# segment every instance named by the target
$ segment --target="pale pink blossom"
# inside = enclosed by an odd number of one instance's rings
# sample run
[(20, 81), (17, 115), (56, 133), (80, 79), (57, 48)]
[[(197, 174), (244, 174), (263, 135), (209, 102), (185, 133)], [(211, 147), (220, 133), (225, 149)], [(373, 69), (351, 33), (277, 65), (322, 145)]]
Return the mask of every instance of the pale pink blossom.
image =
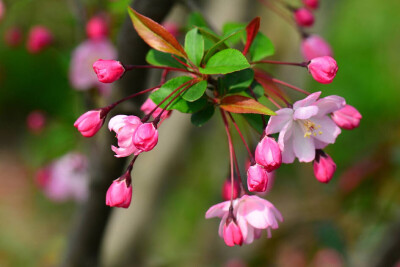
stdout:
[(260, 165), (259, 164), (255, 164), (251, 166), (250, 166), (248, 170), (247, 171), (247, 185), (250, 192), (265, 192), (267, 188), (269, 178), (268, 177), (268, 173), (266, 169)]
[(308, 27), (312, 26), (314, 23), (314, 16), (311, 11), (306, 8), (298, 8), (294, 13), (294, 17), (296, 22), (299, 26)]
[(23, 36), (21, 31), (20, 28), (16, 27), (12, 27), (8, 29), (7, 29), (4, 35), (4, 40), (7, 45), (11, 47), (16, 47), (21, 44)]
[[(260, 238), (263, 229), (266, 229), (268, 233), (268, 237), (271, 237), (271, 229), (278, 229), (278, 221), (283, 221), (282, 215), (275, 207), (275, 206), (268, 201), (257, 196), (242, 195), (242, 197), (233, 201), (233, 215), (239, 227), (243, 237), (243, 242), (246, 244), (250, 244), (256, 239)], [(224, 237), (223, 232), (229, 213), (230, 201), (226, 201), (212, 206), (205, 214), (206, 219), (217, 217), (222, 218), (219, 229), (219, 234), (222, 239)]]
[(309, 61), (314, 58), (324, 56), (329, 56), (333, 57), (333, 54), (331, 46), (321, 37), (317, 35), (311, 35), (305, 38), (304, 38), (301, 44), (301, 51), (305, 60)]
[(31, 53), (38, 53), (49, 46), (53, 41), (53, 36), (51, 32), (47, 28), (43, 26), (38, 25), (31, 28), (28, 35), (27, 46), (28, 51)]
[(140, 125), (139, 125), (136, 130), (134, 134), (133, 141), (134, 146), (140, 151), (146, 151), (146, 152), (151, 150), (157, 145), (158, 141), (158, 132), (156, 128), (153, 123), (144, 123)]
[(100, 58), (112, 59), (117, 57), (117, 53), (115, 48), (113, 44), (105, 38), (98, 40), (87, 40), (82, 43), (76, 47), (72, 54), (69, 73), (69, 79), (71, 84), (75, 89), (80, 90), (88, 90), (92, 88), (97, 88), (103, 95), (107, 96), (110, 92), (111, 88), (111, 84), (105, 84), (99, 81), (96, 74), (93, 71), (93, 63), (97, 61)]
[(282, 156), (281, 151), (277, 142), (273, 138), (266, 136), (263, 137), (263, 138), (258, 144), (255, 151), (255, 159), (257, 163), (263, 166), (270, 172), (280, 167), (282, 160)]
[(307, 7), (311, 9), (317, 9), (319, 6), (319, 0), (303, 0), (303, 4)]
[(225, 200), (230, 200), (232, 194), (232, 199), (236, 199), (239, 195), (240, 191), (240, 186), (239, 182), (235, 179), (233, 185), (233, 196), (232, 193), (232, 184), (230, 179), (226, 179), (222, 187), (222, 199)]
[(279, 132), (278, 144), (282, 152), (282, 163), (292, 163), (296, 157), (302, 162), (311, 162), (315, 157), (315, 150), (324, 148), (329, 144), (334, 143), (341, 130), (328, 115), (333, 112), (345, 107), (345, 100), (341, 97), (334, 95), (319, 99), (321, 92), (316, 92), (308, 96), (304, 99), (294, 103), (293, 108), (283, 108), (277, 111), (275, 116), (271, 116), (265, 131), (267, 135)]
[(28, 129), (33, 132), (36, 133), (38, 133), (42, 131), (46, 123), (46, 118), (43, 112), (38, 110), (36, 110), (31, 112), (30, 112), (28, 116), (26, 121)]
[(350, 105), (346, 105), (343, 108), (332, 113), (332, 118), (337, 125), (341, 128), (343, 129), (350, 130), (358, 127), (362, 118), (362, 116), (358, 110), (352, 106)]
[(142, 152), (138, 149), (137, 149), (133, 143), (133, 137), (137, 128), (142, 124), (141, 120), (136, 116), (117, 115), (112, 118), (109, 122), (108, 127), (110, 131), (114, 131), (118, 140), (118, 147), (112, 145), (112, 150), (116, 153), (115, 157), (127, 157), (133, 154), (136, 155), (140, 154)]
[(75, 121), (74, 125), (78, 130), (84, 137), (91, 137), (93, 136), (99, 131), (103, 124), (105, 118), (102, 118), (101, 114), (101, 110), (92, 110), (83, 114)]
[(103, 83), (112, 83), (121, 78), (125, 71), (125, 69), (121, 62), (114, 60), (106, 60), (100, 59), (93, 63), (93, 69), (97, 76), (99, 81)]
[(74, 200), (79, 202), (83, 201), (87, 198), (88, 190), (88, 162), (86, 156), (79, 153), (71, 152), (54, 161), (37, 172), (36, 179), (42, 189), (47, 197), (54, 201), (61, 202), (69, 200)]
[(93, 17), (87, 22), (86, 27), (86, 32), (89, 39), (95, 40), (105, 38), (107, 37), (109, 33), (109, 29), (108, 22), (105, 16), (99, 15)]
[[(155, 118), (160, 115), (160, 113), (164, 110), (161, 108), (156, 108), (157, 106), (149, 97), (142, 105), (140, 109), (142, 110), (145, 115), (151, 114), (149, 113), (155, 109), (155, 110), (152, 114), (153, 118)], [(169, 117), (170, 116), (172, 111), (167, 111), (167, 110), (163, 112), (160, 118), (163, 120)]]
[(122, 177), (113, 181), (113, 182), (107, 191), (106, 196), (106, 205), (113, 207), (115, 207), (128, 208), (130, 205), (132, 197), (132, 188), (131, 183), (129, 178), (129, 180), (124, 177)]
[(308, 69), (310, 73), (315, 80), (320, 83), (327, 84), (331, 83), (335, 77), (338, 70), (338, 67), (336, 62), (332, 57), (328, 56), (321, 56), (323, 57), (318, 57), (311, 60), (308, 64)]
[(313, 164), (314, 174), (317, 180), (322, 183), (328, 183), (332, 178), (336, 170), (336, 165), (335, 163), (329, 155), (325, 153), (321, 150), (318, 150)]

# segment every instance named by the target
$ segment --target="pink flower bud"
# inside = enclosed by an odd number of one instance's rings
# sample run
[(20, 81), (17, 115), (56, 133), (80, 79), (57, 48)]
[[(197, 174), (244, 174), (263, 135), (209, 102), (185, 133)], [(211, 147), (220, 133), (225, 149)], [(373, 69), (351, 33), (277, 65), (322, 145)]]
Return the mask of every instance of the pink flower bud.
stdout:
[(34, 26), (30, 31), (28, 36), (27, 47), (28, 51), (31, 53), (38, 53), (47, 47), (52, 43), (53, 39), (53, 37), (49, 30), (45, 27), (41, 26)]
[(83, 114), (78, 118), (74, 124), (74, 128), (75, 126), (81, 134), (85, 137), (91, 137), (95, 135), (102, 126), (104, 122), (104, 118), (101, 118), (101, 110), (92, 110)]
[(319, 0), (303, 0), (303, 4), (307, 7), (311, 9), (317, 9), (319, 6)]
[(308, 65), (308, 69), (310, 73), (315, 80), (320, 83), (327, 84), (331, 83), (335, 77), (338, 70), (338, 67), (336, 62), (332, 57), (328, 56), (324, 56), (322, 57), (318, 57), (311, 60)]
[(342, 128), (348, 130), (350, 130), (358, 127), (362, 118), (362, 116), (359, 111), (352, 106), (350, 105), (344, 105), (346, 106), (341, 109), (336, 111), (332, 113), (332, 118), (337, 125)]
[(22, 40), (22, 34), (21, 30), (17, 27), (13, 27), (6, 30), (4, 37), (4, 40), (7, 45), (11, 47), (16, 47), (21, 44)]
[(274, 139), (267, 136), (265, 136), (259, 143), (256, 148), (255, 155), (255, 159), (257, 163), (265, 167), (267, 171), (271, 172), (272, 171), (280, 167), (282, 160), (282, 154), (278, 144)]
[(132, 187), (130, 181), (127, 180), (129, 179), (121, 178), (115, 179), (107, 191), (106, 196), (106, 205), (113, 207), (115, 207), (128, 208), (130, 205), (132, 197)]
[(265, 192), (267, 188), (268, 182), (268, 172), (261, 166), (257, 164), (255, 164), (248, 169), (247, 174), (247, 182), (248, 188), (250, 192)]
[(303, 56), (306, 61), (310, 61), (312, 59), (317, 57), (328, 56), (333, 56), (333, 54), (332, 50), (330, 46), (324, 39), (317, 35), (311, 35), (303, 40), (301, 45), (301, 49)]
[(86, 32), (88, 37), (93, 40), (100, 39), (107, 37), (109, 30), (108, 24), (106, 18), (103, 16), (96, 16), (91, 18), (88, 22), (86, 26)]
[[(231, 199), (231, 194), (232, 190), (231, 183), (230, 179), (226, 179), (224, 183), (222, 189), (222, 196), (223, 200), (229, 200)], [(236, 180), (234, 180), (233, 189), (233, 196), (232, 198), (234, 199), (238, 198), (240, 190), (240, 185), (238, 181)]]
[(231, 219), (227, 219), (223, 229), (223, 237), (226, 244), (227, 245), (233, 247), (231, 246), (240, 245), (240, 247), (243, 243), (243, 236), (241, 231), (238, 225)]
[(299, 26), (308, 27), (312, 26), (314, 23), (314, 15), (308, 9), (304, 8), (298, 8), (294, 13), (294, 17), (296, 21), (296, 22)]
[(162, 24), (162, 25), (168, 32), (172, 34), (175, 38), (179, 36), (180, 31), (179, 29), (179, 25), (173, 22), (165, 22), (163, 23)]
[[(140, 109), (142, 110), (145, 115), (147, 115), (156, 108), (157, 105), (149, 98), (143, 103), (143, 104)], [(161, 116), (161, 120), (163, 120), (169, 117), (170, 116), (172, 111), (164, 111), (164, 112)], [(161, 113), (163, 109), (162, 108), (158, 108), (153, 112), (152, 116), (155, 118)]]
[(44, 127), (46, 122), (46, 118), (42, 111), (32, 111), (27, 117), (27, 123), (28, 129), (35, 133), (37, 133), (41, 131)]
[(332, 178), (336, 170), (336, 165), (330, 156), (322, 151), (323, 150), (317, 150), (316, 152), (316, 156), (313, 164), (314, 172), (316, 178), (319, 182), (324, 183), (328, 183)]
[(145, 123), (141, 125), (136, 129), (133, 139), (133, 143), (136, 148), (142, 151), (149, 151), (153, 149), (156, 145), (158, 141), (158, 132), (153, 123)]
[(125, 70), (121, 62), (113, 60), (105, 60), (99, 59), (93, 64), (93, 68), (94, 70), (97, 75), (99, 81), (103, 83), (111, 83), (117, 80), (124, 74)]

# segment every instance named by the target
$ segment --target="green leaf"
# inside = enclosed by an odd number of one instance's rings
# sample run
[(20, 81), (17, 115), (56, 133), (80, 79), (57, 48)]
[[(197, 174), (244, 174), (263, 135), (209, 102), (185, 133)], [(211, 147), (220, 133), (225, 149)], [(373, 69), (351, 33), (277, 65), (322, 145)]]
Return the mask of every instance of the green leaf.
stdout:
[(259, 32), (255, 38), (252, 44), (249, 49), (252, 61), (257, 61), (261, 60), (266, 57), (269, 56), (273, 55), (275, 53), (275, 49), (273, 44), (268, 37), (267, 37), (263, 34)]
[(193, 114), (192, 113), (191, 120), (192, 124), (193, 124), (196, 126), (200, 127), (203, 125), (213, 116), (215, 108), (213, 104), (208, 103), (203, 109)]
[(244, 118), (249, 124), (252, 127), (259, 133), (261, 134), (263, 132), (264, 128), (264, 124), (262, 119), (262, 115), (254, 114), (241, 114)]
[(189, 15), (188, 23), (188, 27), (189, 29), (195, 27), (208, 27), (208, 25), (206, 21), (203, 17), (201, 13), (198, 12), (194, 12)]
[[(193, 78), (186, 76), (181, 76), (172, 79), (167, 82), (159, 89), (151, 94), (150, 97), (156, 105), (161, 102), (170, 94), (176, 89), (191, 80)], [(174, 109), (184, 113), (192, 113), (196, 112), (201, 109), (207, 104), (207, 100), (203, 98), (197, 100), (193, 102), (189, 102), (183, 99), (182, 96), (178, 96), (167, 108), (167, 110), (172, 110)], [(167, 100), (159, 107), (164, 108), (171, 100)], [(173, 97), (177, 95), (181, 90), (176, 91), (169, 99), (173, 99)]]
[(198, 29), (194, 28), (187, 33), (185, 39), (185, 50), (190, 60), (197, 66), (199, 66), (203, 57), (204, 51), (204, 40), (203, 36), (198, 33)]
[[(226, 23), (223, 27), (223, 35), (225, 36), (229, 35), (234, 32), (238, 30), (243, 29), (247, 26), (245, 25), (247, 24), (234, 22), (228, 22), (230, 23)], [(244, 37), (244, 31), (242, 34), (238, 34), (236, 35), (231, 37), (227, 42), (230, 46), (233, 46), (240, 42)]]
[(210, 58), (207, 63), (205, 68), (200, 68), (200, 72), (204, 74), (225, 74), (245, 69), (250, 67), (250, 65), (245, 57), (241, 52), (235, 49), (226, 49), (217, 53)]
[(252, 98), (247, 97), (239, 95), (231, 95), (225, 97), (221, 100), (220, 107), (226, 111), (236, 113), (250, 113), (268, 115), (275, 115), (275, 112), (274, 112), (265, 106), (258, 102)]
[(197, 100), (202, 97), (207, 88), (207, 81), (204, 80), (197, 83), (191, 87), (184, 93), (182, 94), (182, 98), (190, 102), (196, 101)]
[[(177, 68), (183, 68), (187, 68), (184, 66), (171, 56), (173, 55), (171, 54), (162, 52), (152, 49), (147, 53), (146, 58), (146, 60), (149, 64), (157, 66), (167, 66)], [(184, 62), (186, 60), (182, 58), (181, 58), (177, 57)]]
[(256, 82), (254, 82), (252, 86), (252, 92), (250, 92), (250, 89), (247, 89), (248, 93), (248, 95), (252, 96), (253, 98), (253, 94), (252, 93), (254, 93), (254, 95), (255, 95), (257, 99), (263, 96), (264, 96), (264, 89), (261, 84), (260, 84)]
[(252, 83), (254, 79), (254, 72), (251, 68), (227, 74), (222, 79), (222, 83), (225, 88), (230, 92), (228, 93), (238, 92), (242, 91), (248, 88)]

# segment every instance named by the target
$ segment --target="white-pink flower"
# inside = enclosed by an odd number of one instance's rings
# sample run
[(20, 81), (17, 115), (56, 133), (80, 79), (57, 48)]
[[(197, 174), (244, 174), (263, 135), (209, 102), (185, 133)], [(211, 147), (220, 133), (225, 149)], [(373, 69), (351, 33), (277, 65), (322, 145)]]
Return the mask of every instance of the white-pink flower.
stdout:
[[(283, 220), (281, 213), (277, 210), (273, 204), (266, 200), (254, 195), (253, 196), (243, 195), (242, 197), (233, 201), (233, 216), (235, 217), (243, 237), (243, 242), (246, 244), (250, 244), (256, 239), (260, 238), (263, 229), (266, 229), (268, 233), (268, 237), (271, 237), (271, 229), (278, 229), (278, 221), (282, 222)], [(223, 232), (229, 213), (230, 201), (226, 201), (212, 206), (205, 214), (206, 219), (217, 217), (222, 218), (219, 229), (219, 234), (221, 238), (225, 237)]]
[(284, 108), (277, 111), (275, 116), (271, 116), (265, 131), (267, 135), (273, 134), (279, 132), (279, 138), (278, 143), (282, 153), (282, 163), (292, 163), (296, 157), (302, 162), (311, 162), (315, 157), (315, 149), (320, 149), (324, 148), (329, 144), (334, 143), (337, 137), (341, 132), (339, 128), (328, 115), (329, 114), (344, 107), (346, 105), (344, 98), (334, 95), (319, 99), (321, 92), (316, 92), (301, 100), (294, 103), (293, 108)]
[(115, 157), (127, 157), (133, 154), (137, 155), (141, 153), (141, 150), (137, 149), (133, 143), (133, 137), (136, 130), (142, 123), (139, 117), (135, 116), (117, 115), (112, 118), (109, 122), (108, 127), (110, 131), (114, 131), (118, 140), (118, 147), (112, 145), (112, 150), (116, 153)]
[(93, 71), (93, 64), (100, 58), (109, 59), (113, 59), (117, 57), (117, 53), (115, 48), (113, 44), (105, 38), (101, 39), (95, 40), (89, 40), (85, 41), (75, 48), (72, 54), (72, 59), (71, 59), (69, 75), (70, 82), (73, 87), (78, 90), (88, 90), (92, 88), (98, 88), (100, 92), (104, 95), (109, 95), (111, 88), (111, 84), (105, 84), (99, 81), (96, 74)]

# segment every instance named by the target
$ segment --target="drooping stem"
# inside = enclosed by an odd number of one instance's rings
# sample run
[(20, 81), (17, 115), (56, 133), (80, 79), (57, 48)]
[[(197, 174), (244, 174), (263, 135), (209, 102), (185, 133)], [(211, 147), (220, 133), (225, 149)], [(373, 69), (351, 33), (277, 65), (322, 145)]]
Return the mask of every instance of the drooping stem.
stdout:
[(264, 94), (268, 99), (271, 103), (272, 103), (279, 109), (283, 108), (273, 99), (271, 98), (273, 97), (271, 97), (266, 94)]
[(263, 64), (263, 63), (267, 64), (271, 64), (288, 65), (304, 67), (307, 67), (307, 62), (295, 63), (297, 62), (286, 62), (271, 60), (262, 60), (258, 61), (252, 62), (252, 64)]
[(231, 120), (239, 135), (242, 140), (243, 143), (249, 155), (251, 163), (254, 164), (254, 157), (244, 137), (238, 126), (231, 113), (229, 111), (228, 114)]
[(231, 180), (231, 200), (230, 198), (231, 203), (231, 207), (233, 207), (233, 202), (234, 184), (234, 169), (233, 156), (234, 152), (232, 139), (231, 136), (229, 129), (229, 125), (225, 114), (224, 113), (224, 112), (221, 108), (220, 110), (226, 132), (228, 140), (229, 149), (230, 157), (230, 162)]
[(302, 89), (290, 84), (283, 81), (279, 80), (275, 78), (267, 78), (274, 82), (280, 84), (281, 84), (287, 87), (304, 94), (309, 95), (310, 95), (310, 93)]
[(128, 71), (135, 69), (161, 69), (165, 70), (183, 72), (195, 74), (197, 75), (198, 73), (188, 70), (182, 68), (178, 68), (163, 66), (145, 65), (124, 65), (125, 70)]

